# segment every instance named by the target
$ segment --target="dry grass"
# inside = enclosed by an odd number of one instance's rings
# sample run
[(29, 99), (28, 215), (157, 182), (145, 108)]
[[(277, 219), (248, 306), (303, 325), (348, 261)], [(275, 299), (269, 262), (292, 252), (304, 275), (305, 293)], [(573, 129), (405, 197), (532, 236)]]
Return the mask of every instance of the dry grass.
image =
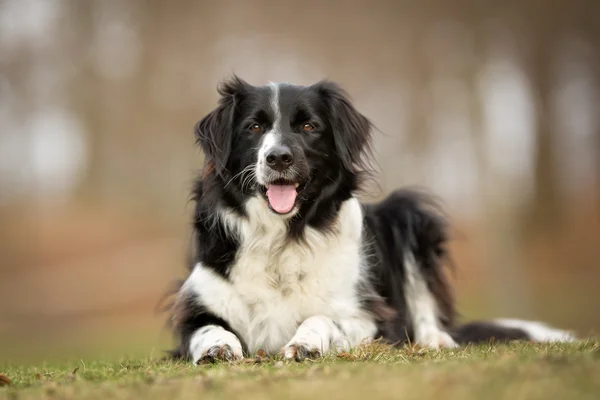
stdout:
[(124, 359), (116, 361), (80, 360), (60, 365), (27, 366), (7, 365), (0, 368), (12, 383), (0, 389), (0, 397), (15, 399), (46, 398), (58, 399), (151, 398), (172, 400), (194, 398), (212, 399), (225, 398), (250, 400), (256, 398), (327, 399), (398, 398), (406, 399), (429, 398), (460, 399), (504, 398), (513, 400), (524, 399), (600, 399), (600, 346), (596, 340), (574, 344), (541, 344), (519, 343), (508, 345), (469, 346), (463, 349), (437, 352), (421, 350), (409, 347), (394, 349), (378, 344), (362, 347), (351, 352), (299, 364), (284, 362), (276, 358), (266, 359), (258, 357), (238, 363), (194, 366), (184, 363), (176, 363), (155, 358), (139, 359)]

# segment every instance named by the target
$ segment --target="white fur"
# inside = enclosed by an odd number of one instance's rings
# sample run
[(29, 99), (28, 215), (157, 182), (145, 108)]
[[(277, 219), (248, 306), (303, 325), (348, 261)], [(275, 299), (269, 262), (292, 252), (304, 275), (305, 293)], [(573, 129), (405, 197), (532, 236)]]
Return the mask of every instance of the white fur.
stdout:
[(239, 359), (243, 358), (242, 346), (238, 338), (232, 333), (219, 326), (211, 325), (207, 325), (197, 330), (192, 336), (190, 340), (190, 352), (192, 356), (192, 360), (195, 364), (201, 359), (206, 356), (209, 350), (210, 349), (216, 346), (221, 347), (228, 345), (231, 349), (235, 358)]
[(408, 252), (404, 264), (406, 276), (404, 286), (406, 303), (411, 317), (414, 331), (414, 340), (417, 345), (435, 349), (442, 347), (451, 348), (458, 346), (447, 332), (440, 327), (437, 305), (436, 301), (428, 287), (419, 267), (416, 262), (412, 253)]
[[(269, 210), (265, 200), (255, 196), (246, 203), (247, 218), (242, 218), (229, 212), (219, 214), (232, 234), (241, 241), (228, 281), (199, 263), (183, 286), (183, 293), (192, 292), (210, 312), (229, 322), (232, 328), (247, 345), (251, 354), (262, 348), (269, 354), (277, 353), (293, 338), (299, 326), (314, 316), (336, 322), (342, 329), (337, 328), (335, 324), (324, 324), (331, 328), (319, 327), (317, 335), (325, 351), (333, 341), (355, 346), (365, 339), (371, 338), (376, 332), (375, 322), (361, 307), (356, 285), (364, 276), (366, 269), (364, 257), (361, 253), (362, 210), (358, 200), (352, 198), (341, 206), (334, 234), (326, 234), (310, 227), (306, 228), (306, 244), (287, 240), (287, 220)], [(307, 326), (297, 333), (303, 337), (313, 323), (307, 321)]]
[(266, 185), (266, 167), (267, 169), (266, 160), (266, 156), (270, 149), (277, 145), (280, 142), (279, 135), (271, 130), (264, 135), (260, 146), (258, 150), (258, 153), (256, 165), (256, 174), (255, 174), (257, 182), (262, 185)]
[(524, 330), (533, 342), (572, 342), (576, 340), (575, 336), (570, 332), (553, 328), (543, 323), (534, 321), (527, 321), (515, 319), (498, 319), (493, 322), (499, 325), (508, 328), (514, 328)]

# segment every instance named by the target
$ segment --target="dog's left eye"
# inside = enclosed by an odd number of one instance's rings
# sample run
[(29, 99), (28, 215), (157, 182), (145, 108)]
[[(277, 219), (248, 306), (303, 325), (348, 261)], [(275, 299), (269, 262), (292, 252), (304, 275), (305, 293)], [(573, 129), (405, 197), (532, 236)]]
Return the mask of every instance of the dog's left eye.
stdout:
[(309, 132), (313, 130), (314, 130), (314, 126), (311, 124), (308, 123), (304, 124), (302, 128), (303, 130), (304, 131)]

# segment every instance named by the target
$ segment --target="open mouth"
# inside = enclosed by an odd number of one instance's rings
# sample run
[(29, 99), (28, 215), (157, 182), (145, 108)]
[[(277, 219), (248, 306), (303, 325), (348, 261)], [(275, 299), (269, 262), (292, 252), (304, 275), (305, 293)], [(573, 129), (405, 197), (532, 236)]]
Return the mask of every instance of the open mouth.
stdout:
[(272, 210), (279, 214), (286, 214), (292, 211), (295, 205), (298, 194), (304, 189), (305, 185), (300, 183), (282, 179), (278, 179), (262, 187), (263, 194), (266, 198)]

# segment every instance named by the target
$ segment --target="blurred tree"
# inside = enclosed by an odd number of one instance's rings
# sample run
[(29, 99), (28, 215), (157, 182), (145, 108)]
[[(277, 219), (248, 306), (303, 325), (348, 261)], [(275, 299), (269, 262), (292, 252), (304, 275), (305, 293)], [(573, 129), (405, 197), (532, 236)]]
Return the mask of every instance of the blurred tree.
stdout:
[(556, 138), (557, 132), (553, 123), (552, 106), (552, 98), (554, 89), (556, 57), (557, 53), (555, 44), (565, 28), (561, 18), (565, 10), (561, 5), (553, 1), (530, 9), (528, 29), (528, 36), (533, 39), (528, 57), (524, 57), (526, 74), (532, 88), (535, 111), (535, 181), (534, 194), (531, 205), (530, 215), (533, 219), (530, 224), (540, 230), (547, 230), (558, 222), (561, 210), (558, 182), (556, 171)]

